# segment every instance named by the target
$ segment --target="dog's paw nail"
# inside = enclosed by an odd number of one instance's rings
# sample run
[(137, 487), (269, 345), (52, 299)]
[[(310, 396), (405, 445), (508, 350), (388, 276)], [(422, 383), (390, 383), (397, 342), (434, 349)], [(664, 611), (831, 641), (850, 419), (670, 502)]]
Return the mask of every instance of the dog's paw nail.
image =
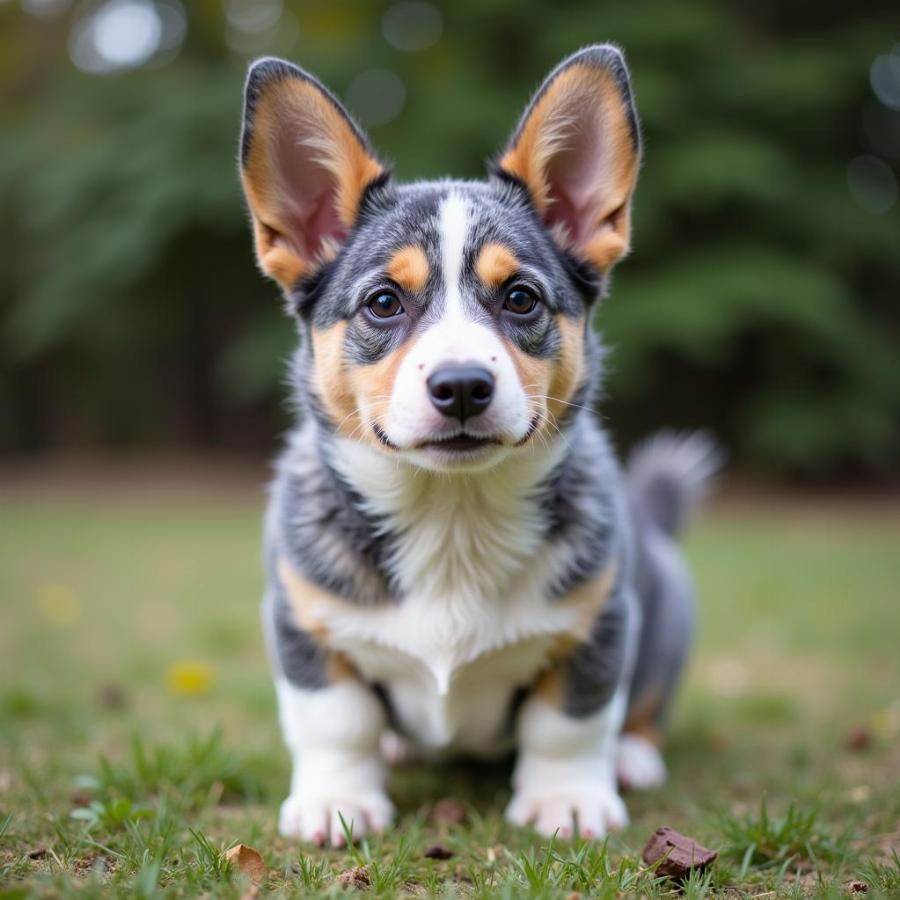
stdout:
[(609, 830), (620, 830), (627, 822), (627, 811), (617, 793), (606, 783), (587, 782), (580, 791), (574, 790), (558, 794), (540, 795), (536, 797), (516, 795), (507, 811), (508, 820), (517, 825), (524, 824), (519, 814), (522, 809), (537, 810), (537, 818), (534, 824), (538, 833), (547, 837), (555, 835), (562, 840), (570, 840), (574, 835), (573, 818), (578, 824), (579, 833), (583, 839), (601, 839)]

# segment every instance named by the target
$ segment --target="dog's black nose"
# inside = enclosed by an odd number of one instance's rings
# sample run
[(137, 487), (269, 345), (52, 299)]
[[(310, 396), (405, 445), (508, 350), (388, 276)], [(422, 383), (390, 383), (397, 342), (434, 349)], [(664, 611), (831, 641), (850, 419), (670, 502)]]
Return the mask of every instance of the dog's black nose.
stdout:
[(438, 411), (444, 415), (463, 421), (482, 412), (490, 404), (494, 389), (494, 379), (489, 370), (478, 366), (462, 364), (445, 366), (432, 373), (427, 380), (427, 386), (431, 402)]

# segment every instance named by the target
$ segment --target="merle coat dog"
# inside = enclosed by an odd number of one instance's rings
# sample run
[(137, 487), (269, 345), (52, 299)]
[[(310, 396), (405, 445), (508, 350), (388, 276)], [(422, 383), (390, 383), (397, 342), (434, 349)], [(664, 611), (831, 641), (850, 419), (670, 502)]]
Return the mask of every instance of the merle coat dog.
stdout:
[(630, 205), (639, 170), (641, 137), (626, 66), (619, 50), (606, 44), (579, 51), (555, 69), (535, 96), (486, 180), (397, 184), (338, 100), (310, 74), (282, 60), (262, 59), (248, 73), (240, 174), (250, 210), (259, 265), (279, 283), (302, 338), (292, 366), (300, 417), (277, 466), (264, 539), (268, 581), (264, 613), (285, 739), (294, 760), (290, 792), (281, 809), (281, 832), (322, 844), (343, 842), (341, 815), (359, 835), (392, 822), (384, 753), (517, 755), (508, 819), (548, 834), (599, 836), (627, 821), (616, 781), (635, 787), (657, 786), (666, 774), (658, 747), (670, 699), (690, 639), (693, 591), (672, 534), (709, 473), (709, 446), (699, 437), (657, 439), (641, 449), (624, 476), (594, 410), (603, 356), (590, 320), (613, 267), (630, 247)]

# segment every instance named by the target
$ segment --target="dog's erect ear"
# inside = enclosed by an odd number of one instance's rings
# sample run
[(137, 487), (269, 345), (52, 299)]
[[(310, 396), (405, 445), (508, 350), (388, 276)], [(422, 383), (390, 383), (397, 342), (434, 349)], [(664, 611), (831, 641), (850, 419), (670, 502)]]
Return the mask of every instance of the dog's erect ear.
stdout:
[(251, 66), (246, 83), (244, 117), (240, 154), (242, 184), (252, 216), (257, 256), (262, 269), (288, 291), (345, 237), (355, 223), (365, 188), (386, 171), (369, 148), (367, 140), (338, 100), (313, 77), (285, 61), (270, 58), (259, 60)]
[(605, 271), (628, 251), (630, 231), (630, 201), (636, 182), (640, 158), (640, 133), (626, 66), (621, 51), (610, 45), (598, 45), (583, 50), (565, 60), (551, 73), (526, 110), (499, 164), (500, 170), (519, 179), (527, 188), (539, 214), (561, 244)]

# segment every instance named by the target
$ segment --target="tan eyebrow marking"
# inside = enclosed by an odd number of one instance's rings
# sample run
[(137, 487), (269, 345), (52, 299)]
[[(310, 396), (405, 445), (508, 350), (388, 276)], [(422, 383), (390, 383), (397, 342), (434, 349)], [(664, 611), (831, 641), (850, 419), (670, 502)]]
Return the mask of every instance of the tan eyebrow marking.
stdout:
[(476, 263), (476, 273), (483, 282), (492, 287), (498, 287), (511, 277), (519, 268), (519, 263), (512, 251), (504, 245), (494, 242), (484, 244), (480, 251)]
[(388, 276), (405, 291), (412, 292), (419, 292), (423, 290), (427, 282), (429, 274), (429, 265), (427, 257), (424, 251), (420, 246), (408, 245), (397, 250), (389, 260), (386, 269)]

